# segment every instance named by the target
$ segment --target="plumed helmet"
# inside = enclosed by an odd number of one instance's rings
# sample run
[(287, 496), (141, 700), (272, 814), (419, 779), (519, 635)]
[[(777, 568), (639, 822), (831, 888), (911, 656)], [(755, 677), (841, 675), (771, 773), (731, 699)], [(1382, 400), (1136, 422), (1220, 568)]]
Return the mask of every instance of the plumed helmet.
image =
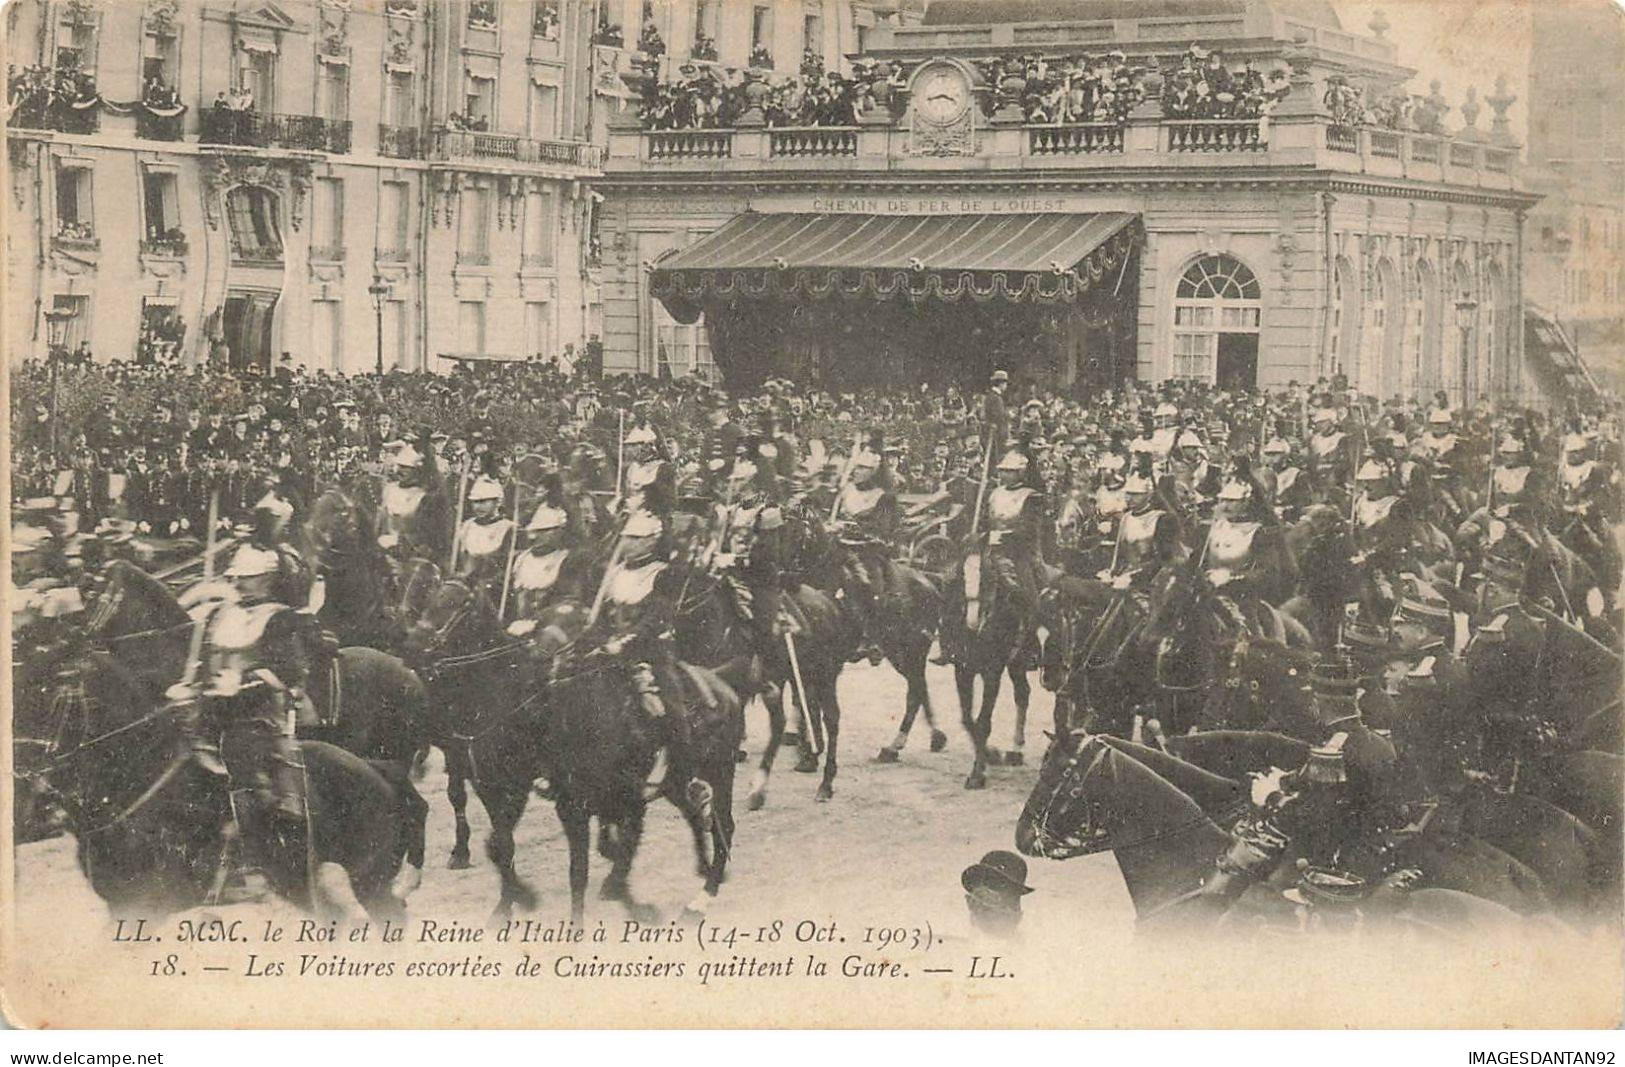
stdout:
[(526, 527), (527, 532), (543, 532), (563, 527), (567, 523), (568, 517), (563, 509), (547, 504), (542, 504), (535, 510)]
[(504, 494), (500, 485), (494, 480), (488, 477), (480, 477), (475, 481), (468, 494), (468, 499), (470, 503), (488, 500), (501, 500)]

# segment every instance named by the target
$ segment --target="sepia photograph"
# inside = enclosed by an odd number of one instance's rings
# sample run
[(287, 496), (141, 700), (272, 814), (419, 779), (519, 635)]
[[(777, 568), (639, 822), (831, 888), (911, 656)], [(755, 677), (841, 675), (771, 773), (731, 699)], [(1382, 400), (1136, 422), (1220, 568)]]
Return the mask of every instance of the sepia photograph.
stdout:
[(5, 735), (0, 762), (0, 1016), (18, 1030), (279, 1028), (1340, 1029), (1617, 1030), (1625, 1020), (1625, 406), (1625, 6), (1599, 0), (6, 0), (0, 359), (9, 401)]

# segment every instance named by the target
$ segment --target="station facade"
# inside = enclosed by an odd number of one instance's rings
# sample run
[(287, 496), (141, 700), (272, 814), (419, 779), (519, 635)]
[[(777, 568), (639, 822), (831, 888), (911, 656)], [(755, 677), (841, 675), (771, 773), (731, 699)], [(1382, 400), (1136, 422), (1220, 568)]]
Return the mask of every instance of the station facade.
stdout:
[[(732, 129), (642, 130), (633, 111), (611, 117), (602, 193), (604, 365), (625, 371), (719, 374), (734, 382), (840, 365), (845, 373), (978, 378), (991, 365), (1066, 388), (1184, 376), (1230, 387), (1272, 387), (1340, 374), (1370, 396), (1450, 394), (1454, 401), (1525, 394), (1520, 318), (1523, 217), (1536, 199), (1519, 188), (1519, 153), (1500, 105), (1483, 130), (1476, 102), (1449, 128), (1423, 130), (1333, 121), (1327, 87), (1346, 82), (1375, 99), (1412, 78), (1380, 31), (1351, 33), (1327, 7), (1219, 0), (1205, 5), (1093, 0), (1045, 6), (1049, 21), (1006, 22), (1020, 6), (938, 0), (920, 22), (870, 33), (858, 62), (885, 61), (899, 70), (900, 91), (851, 127), (773, 128), (748, 111)], [(1116, 123), (1032, 124), (984, 74), (988, 57), (1042, 55), (1054, 63), (1119, 51), (1132, 66), (1170, 70), (1193, 43), (1221, 54), (1226, 65), (1282, 68), (1291, 90), (1265, 117), (1190, 119), (1163, 114), (1158, 74), (1148, 74), (1142, 101)]]

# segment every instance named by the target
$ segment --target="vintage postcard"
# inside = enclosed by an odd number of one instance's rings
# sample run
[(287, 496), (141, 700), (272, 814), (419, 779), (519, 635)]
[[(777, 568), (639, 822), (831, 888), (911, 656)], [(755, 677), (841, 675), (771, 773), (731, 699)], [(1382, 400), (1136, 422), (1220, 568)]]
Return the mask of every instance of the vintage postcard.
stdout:
[(18, 1027), (1615, 1028), (1622, 1022), (1622, 378), (1625, 356), (1625, 12), (1603, 0), (7, 0), (2, 309), (10, 424), (0, 994)]

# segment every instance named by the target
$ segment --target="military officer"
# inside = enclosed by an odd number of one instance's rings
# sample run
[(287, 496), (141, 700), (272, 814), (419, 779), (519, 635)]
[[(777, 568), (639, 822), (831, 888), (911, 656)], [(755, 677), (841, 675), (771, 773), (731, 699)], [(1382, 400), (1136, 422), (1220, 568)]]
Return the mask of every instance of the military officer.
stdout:
[(482, 476), (468, 489), (467, 504), (470, 514), (463, 522), (456, 535), (454, 574), (479, 588), (496, 604), (515, 531), (514, 520), (502, 514), (505, 495), (501, 486), (493, 479)]
[(878, 479), (883, 457), (871, 449), (863, 448), (852, 459), (847, 484), (840, 489), (835, 515), (837, 536), (849, 550), (845, 573), (844, 595), (862, 623), (865, 631), (857, 653), (877, 665), (883, 656), (878, 640), (878, 619), (889, 570), (889, 555), (901, 517), (901, 508), (896, 498)]

